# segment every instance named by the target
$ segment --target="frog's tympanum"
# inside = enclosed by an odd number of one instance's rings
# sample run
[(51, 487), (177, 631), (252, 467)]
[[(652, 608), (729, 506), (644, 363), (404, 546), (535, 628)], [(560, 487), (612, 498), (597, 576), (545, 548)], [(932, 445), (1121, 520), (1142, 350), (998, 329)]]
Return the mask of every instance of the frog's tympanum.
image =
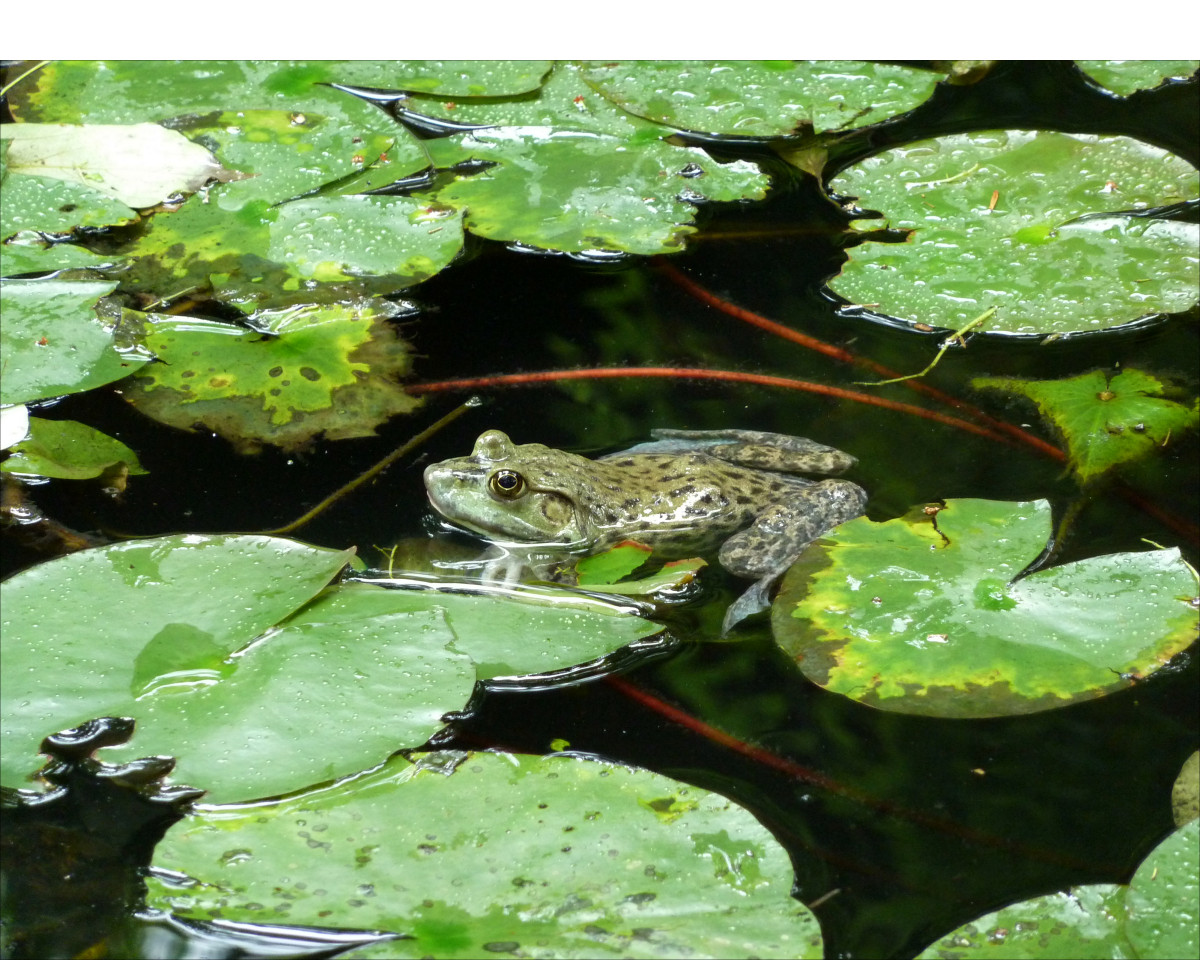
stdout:
[(862, 513), (867, 496), (860, 487), (846, 480), (810, 481), (795, 473), (840, 474), (856, 462), (848, 454), (803, 438), (754, 431), (653, 431), (655, 441), (595, 460), (537, 444), (516, 445), (498, 429), (480, 435), (471, 455), (430, 465), (423, 475), (431, 504), (448, 520), (486, 536), (539, 575), (538, 563), (556, 555), (597, 553), (628, 539), (648, 545), (663, 559), (698, 556), (719, 547), (719, 563), (733, 574), (759, 581), (729, 612), (727, 627), (766, 605), (766, 593), (806, 545), (833, 527)]

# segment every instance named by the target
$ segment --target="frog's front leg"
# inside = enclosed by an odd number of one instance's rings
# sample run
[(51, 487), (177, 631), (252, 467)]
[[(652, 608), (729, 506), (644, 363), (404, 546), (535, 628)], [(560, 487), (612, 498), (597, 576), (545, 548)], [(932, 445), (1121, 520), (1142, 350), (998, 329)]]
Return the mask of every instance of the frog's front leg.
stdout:
[(841, 523), (861, 515), (867, 500), (866, 492), (854, 483), (843, 480), (825, 480), (799, 489), (784, 501), (769, 507), (759, 514), (751, 526), (727, 540), (719, 551), (719, 561), (723, 567), (738, 576), (757, 579), (782, 573), (796, 558), (808, 544)]

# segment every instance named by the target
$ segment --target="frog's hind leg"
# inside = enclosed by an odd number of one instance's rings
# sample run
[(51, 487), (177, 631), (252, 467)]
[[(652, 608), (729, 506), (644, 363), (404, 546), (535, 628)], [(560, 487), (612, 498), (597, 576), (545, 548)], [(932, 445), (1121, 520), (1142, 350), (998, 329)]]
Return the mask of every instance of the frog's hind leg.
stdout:
[(800, 488), (787, 499), (764, 510), (747, 529), (729, 538), (719, 550), (719, 559), (723, 567), (736, 575), (748, 578), (757, 578), (784, 571), (808, 544), (841, 523), (861, 515), (867, 499), (865, 490), (846, 480), (826, 480)]

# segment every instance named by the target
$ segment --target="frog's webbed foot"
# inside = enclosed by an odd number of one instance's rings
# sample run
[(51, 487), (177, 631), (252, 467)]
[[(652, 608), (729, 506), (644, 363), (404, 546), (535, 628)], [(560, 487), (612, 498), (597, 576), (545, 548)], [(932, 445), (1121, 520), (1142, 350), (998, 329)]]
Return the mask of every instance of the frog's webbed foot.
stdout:
[(726, 610), (722, 624), (721, 637), (725, 636), (739, 623), (748, 617), (768, 609), (770, 605), (770, 594), (783, 572), (773, 574), (759, 579), (738, 597)]
[[(842, 451), (806, 438), (769, 432), (732, 429), (701, 431), (658, 429), (650, 431), (655, 443), (639, 445), (638, 452), (703, 452), (739, 466), (777, 471), (784, 473), (803, 473), (823, 475), (836, 475), (844, 472), (856, 463), (856, 458)], [(662, 449), (651, 449), (660, 445)]]

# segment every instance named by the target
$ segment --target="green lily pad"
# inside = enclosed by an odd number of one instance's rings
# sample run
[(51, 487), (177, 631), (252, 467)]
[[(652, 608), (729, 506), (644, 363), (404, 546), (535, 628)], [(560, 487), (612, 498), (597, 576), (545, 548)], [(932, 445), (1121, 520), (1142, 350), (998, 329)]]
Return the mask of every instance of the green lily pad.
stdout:
[(155, 215), (149, 231), (126, 252), (132, 261), (120, 275), (126, 289), (157, 292), (200, 288), (246, 312), (292, 304), (337, 303), (361, 297), (389, 294), (427, 279), (451, 262), (463, 246), (461, 215), (440, 205), (399, 196), (310, 197), (274, 207), (255, 199), (233, 213), (194, 198), (174, 213)]
[(548, 60), (403, 60), (399, 61), (336, 61), (328, 64), (328, 70), (340, 83), (381, 89), (417, 92), (446, 97), (501, 97), (527, 94), (539, 89), (554, 63)]
[(0, 244), (0, 277), (12, 277), (29, 274), (47, 273), (73, 269), (96, 268), (111, 265), (116, 258), (95, 254), (79, 246), (69, 243), (52, 243), (31, 238)]
[(465, 224), (471, 232), (495, 240), (569, 252), (620, 251), (650, 255), (682, 250), (685, 238), (694, 231), (695, 207), (685, 198), (714, 200), (757, 199), (764, 196), (770, 180), (754, 164), (742, 160), (719, 165), (700, 149), (679, 147), (657, 141), (632, 145), (620, 138), (598, 134), (521, 129), (497, 129), (446, 138), (430, 148), (440, 167), (471, 158), (496, 164), (480, 173), (459, 178), (433, 194), (439, 202), (465, 211)]
[(415, 95), (406, 99), (401, 106), (408, 112), (448, 123), (510, 127), (544, 127), (561, 131), (587, 131), (617, 136), (638, 142), (658, 140), (670, 132), (659, 125), (622, 110), (585, 83), (578, 64), (559, 60), (554, 66), (542, 86), (533, 93), (515, 97), (460, 98), (453, 100)]
[(928, 98), (944, 75), (917, 68), (864, 61), (693, 61), (637, 61), (587, 61), (582, 69), (585, 81), (597, 91), (627, 112), (677, 128), (708, 133), (749, 137), (791, 136), (808, 127), (819, 133), (865, 126), (914, 109)]
[(613, 584), (627, 576), (643, 565), (650, 558), (651, 548), (634, 541), (626, 541), (600, 553), (580, 559), (575, 565), (578, 576), (578, 583), (582, 586)]
[(607, 593), (631, 596), (646, 596), (665, 591), (675, 591), (692, 581), (699, 570), (708, 565), (702, 558), (691, 558), (669, 561), (650, 574), (631, 580), (625, 579), (651, 559), (652, 549), (634, 541), (626, 541), (608, 550), (579, 560), (575, 565), (578, 586), (601, 590)]
[(1156, 88), (1167, 80), (1183, 80), (1195, 73), (1200, 66), (1200, 60), (1077, 60), (1076, 63), (1089, 79), (1121, 97), (1127, 96), (1139, 90)]
[[(663, 628), (592, 599), (566, 596), (468, 596), (441, 592), (427, 582), (403, 591), (361, 581), (318, 592), (352, 555), (352, 551), (328, 551), (272, 537), (182, 535), (88, 550), (32, 568), (3, 583), (4, 784), (15, 786), (33, 772), (40, 737), (95, 716), (124, 715), (138, 720), (137, 750), (178, 756), (180, 777), (230, 801), (286, 793), (372, 767), (400, 747), (417, 747), (437, 730), (446, 711), (463, 707), (478, 679), (553, 671), (597, 659)], [(39, 665), (63, 663), (50, 683)]]
[(1039, 411), (1060, 430), (1066, 439), (1072, 468), (1083, 483), (1121, 464), (1147, 456), (1187, 430), (1195, 429), (1200, 418), (1200, 401), (1190, 408), (1162, 397), (1163, 385), (1156, 377), (1135, 369), (1127, 369), (1112, 376), (1099, 371), (1059, 380), (1026, 380), (1002, 378), (977, 378), (971, 382), (975, 388), (995, 389), (1026, 396), (1037, 404)]
[[(149, 904), (191, 917), (384, 929), (411, 937), (355, 952), (362, 957), (476, 957), (494, 954), (558, 957), (820, 957), (821, 941), (817, 919), (791, 896), (792, 870), (786, 852), (752, 816), (723, 797), (652, 773), (565, 756), (538, 758), (481, 754), (446, 756), (433, 754), (413, 766), (396, 757), (380, 770), (327, 790), (248, 809), (208, 808), (171, 829), (155, 851), (155, 867), (201, 880), (198, 885), (172, 885), (161, 871), (150, 878)], [(323, 863), (316, 881), (295, 869), (316, 853)]]
[(388, 319), (396, 312), (384, 300), (327, 306), (302, 306), (274, 312), (262, 311), (253, 318), (265, 334), (213, 321), (148, 315), (146, 345), (160, 361), (138, 372), (123, 394), (139, 410), (157, 420), (187, 430), (199, 423), (248, 450), (267, 442), (285, 449), (301, 448), (319, 434), (334, 440), (374, 434), (374, 428), (394, 415), (411, 412), (421, 401), (405, 393), (399, 381), (410, 369), (409, 349)]
[(1197, 639), (1196, 581), (1176, 549), (1107, 555), (1045, 569), (1013, 580), (1043, 550), (1051, 532), (1050, 506), (1044, 501), (1013, 503), (966, 499), (949, 501), (934, 517), (924, 510), (882, 524), (861, 518), (842, 525), (789, 569), (772, 610), (776, 640), (798, 663), (805, 675), (822, 686), (869, 705), (898, 712), (951, 717), (984, 717), (1034, 712), (1104, 695), (1129, 686), (1136, 678), (1150, 674)]
[[(69, 182), (53, 177), (23, 173), (18, 170), (9, 170), (7, 166), (0, 185), (4, 200), (0, 207), (0, 239), (7, 240), (21, 233), (31, 234), (26, 238), (21, 238), (21, 242), (36, 242), (38, 233), (65, 234), (80, 226), (93, 227), (124, 224), (137, 218), (137, 213), (123, 202), (89, 185)], [(5, 243), (3, 250), (8, 256), (10, 244)]]
[(257, 199), (275, 203), (305, 194), (349, 177), (355, 190), (362, 191), (379, 188), (425, 168), (430, 163), (418, 141), (401, 126), (382, 132), (375, 116), (357, 117), (358, 124), (342, 118), (292, 110), (239, 110), (176, 121), (172, 125), (193, 140), (209, 145), (221, 162), (245, 177), (213, 190), (211, 199), (223, 210), (234, 211)]
[[(138, 749), (181, 756), (182, 777), (245, 796), (285, 780), (299, 787), (322, 773), (325, 763), (318, 758), (305, 758), (306, 744), (291, 743), (291, 760), (282, 751), (266, 755), (267, 733), (249, 721), (263, 723), (290, 701), (271, 702), (263, 695), (264, 667), (310, 673), (311, 696), (328, 687), (331, 663), (314, 671), (312, 650), (296, 650), (294, 660), (280, 664), (274, 651), (246, 645), (309, 599), (350, 559), (353, 551), (333, 551), (263, 536), (208, 536), (185, 534), (84, 550), (29, 568), (0, 584), (4, 670), (0, 676), (3, 709), (1, 769), (5, 786), (21, 786), (37, 767), (37, 746), (45, 735), (97, 716), (126, 715), (140, 719)], [(242, 691), (241, 704), (223, 693), (231, 684)], [(301, 774), (277, 769), (299, 763)]]
[(30, 436), (12, 447), (12, 455), (0, 464), (0, 472), (63, 479), (88, 479), (97, 477), (122, 464), (130, 475), (143, 475), (148, 473), (140, 464), (134, 452), (123, 443), (87, 425), (71, 420), (50, 420), (34, 417), (29, 419)]
[(1048, 895), (1017, 903), (986, 915), (946, 935), (919, 955), (920, 960), (945, 960), (949, 958), (980, 958), (984, 960), (1059, 960), (1063, 958), (1171, 958), (1195, 956), (1200, 948), (1195, 906), (1200, 889), (1197, 877), (1200, 866), (1200, 821), (1194, 821), (1166, 838), (1143, 862), (1128, 886), (1105, 884), (1074, 887), (1068, 892)]
[(278, 110), (334, 116), (352, 122), (374, 118), (371, 128), (383, 133), (395, 129), (395, 124), (378, 108), (354, 96), (325, 85), (340, 79), (327, 62), (252, 60), (77, 60), (57, 60), (47, 63), (8, 92), (13, 117), (22, 122), (130, 124), (192, 115), (201, 117), (234, 108), (242, 110)]
[(96, 303), (115, 289), (116, 282), (77, 282), (53, 279), (9, 280), (0, 283), (0, 309), (4, 318), (0, 328), (0, 364), (5, 372), (0, 382), (0, 403), (13, 404), (81, 392), (124, 378), (148, 362), (150, 355), (139, 348), (118, 349), (111, 326), (98, 317)]
[(849, 260), (829, 287), (847, 300), (906, 321), (957, 330), (993, 306), (997, 309), (984, 330), (1027, 334), (1066, 333), (1103, 329), (1154, 315), (1183, 310), (1195, 303), (1200, 282), (1199, 229), (1193, 224), (1114, 215), (1119, 212), (1174, 204), (1200, 196), (1200, 178), (1191, 164), (1159, 148), (1126, 137), (1011, 130), (949, 135), (884, 151), (845, 170), (830, 182), (831, 191), (858, 198), (858, 205), (883, 211), (887, 221), (864, 221), (862, 225), (912, 231), (906, 243), (865, 242), (849, 249)]
[(192, 193), (211, 180), (221, 180), (229, 175), (207, 150), (175, 131), (150, 123), (123, 125), (99, 124), (87, 125), (21, 123), (0, 125), (0, 137), (11, 142), (7, 159), (7, 174), (21, 173), (52, 178), (86, 187), (115, 198), (130, 207), (153, 207), (174, 194)]

